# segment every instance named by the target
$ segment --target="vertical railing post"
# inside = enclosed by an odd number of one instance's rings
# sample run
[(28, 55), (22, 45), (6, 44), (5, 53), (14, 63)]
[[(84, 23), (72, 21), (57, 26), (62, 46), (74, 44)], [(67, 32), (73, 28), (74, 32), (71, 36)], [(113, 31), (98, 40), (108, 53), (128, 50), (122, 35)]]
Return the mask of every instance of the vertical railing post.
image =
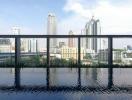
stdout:
[(112, 69), (113, 65), (112, 67), (113, 63), (113, 52), (112, 54), (113, 46), (113, 41), (112, 37), (108, 37), (108, 66), (109, 64), (108, 73), (108, 88), (111, 88), (113, 85), (113, 67)]
[(50, 65), (50, 39), (51, 38), (47, 37), (47, 75), (46, 79), (47, 83), (47, 89), (49, 89), (50, 81), (50, 67), (49, 69)]
[(81, 85), (81, 48), (80, 44), (81, 40), (80, 42), (80, 37), (78, 37), (78, 86), (80, 89)]
[(16, 37), (15, 38), (15, 83), (14, 83), (16, 88), (19, 88), (20, 86), (20, 69), (18, 65), (20, 61), (20, 38)]
[(15, 65), (19, 64), (20, 60), (20, 38), (16, 37), (15, 40)]

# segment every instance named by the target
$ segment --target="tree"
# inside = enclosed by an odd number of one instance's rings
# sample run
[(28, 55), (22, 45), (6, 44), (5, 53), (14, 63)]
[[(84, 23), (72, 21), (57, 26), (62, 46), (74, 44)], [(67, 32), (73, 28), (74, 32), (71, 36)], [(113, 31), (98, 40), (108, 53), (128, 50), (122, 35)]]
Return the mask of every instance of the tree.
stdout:
[(84, 59), (92, 59), (92, 57), (90, 53), (86, 53), (86, 56), (85, 54)]

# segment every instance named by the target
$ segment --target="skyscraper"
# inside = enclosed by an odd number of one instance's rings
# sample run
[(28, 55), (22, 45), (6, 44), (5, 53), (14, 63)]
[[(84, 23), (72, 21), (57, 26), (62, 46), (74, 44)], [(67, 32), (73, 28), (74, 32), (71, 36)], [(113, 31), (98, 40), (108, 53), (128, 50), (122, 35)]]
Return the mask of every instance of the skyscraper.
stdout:
[[(68, 41), (68, 47), (74, 47), (75, 46), (74, 42), (74, 38), (69, 38)], [(72, 31), (70, 29), (69, 34), (70, 35), (74, 35)]]
[[(56, 35), (57, 31), (56, 18), (54, 14), (50, 13), (48, 16), (47, 29), (47, 35)], [(55, 38), (51, 39), (50, 40), (50, 44), (51, 52), (54, 52), (55, 47), (56, 49), (57, 43), (57, 39)]]
[[(88, 35), (99, 35), (100, 33), (99, 29), (100, 30), (99, 24), (99, 20), (95, 20), (92, 16), (92, 18), (87, 24), (86, 22), (85, 29), (85, 34)], [(86, 38), (86, 49), (95, 50), (93, 51), (97, 52), (97, 38)]]
[[(81, 47), (86, 48), (86, 40), (85, 42), (86, 39), (85, 38), (81, 38)], [(82, 29), (81, 31), (81, 35), (85, 35), (85, 29)]]

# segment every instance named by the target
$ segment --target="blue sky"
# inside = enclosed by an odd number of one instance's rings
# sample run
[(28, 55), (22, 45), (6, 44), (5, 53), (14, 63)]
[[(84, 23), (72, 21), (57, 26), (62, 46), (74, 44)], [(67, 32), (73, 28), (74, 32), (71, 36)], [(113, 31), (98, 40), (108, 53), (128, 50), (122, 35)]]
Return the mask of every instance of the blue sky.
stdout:
[[(11, 29), (11, 26), (17, 26), (26, 28), (30, 30), (30, 29), (35, 31), (33, 32), (39, 32), (37, 33), (44, 31), (44, 29), (42, 28), (46, 27), (47, 21), (47, 16), (49, 12), (52, 12), (56, 14), (57, 16), (57, 18), (61, 20), (62, 18), (67, 16), (64, 12), (63, 14), (63, 9), (62, 9), (66, 1), (64, 0), (59, 0), (59, 3), (58, 0), (0, 0), (0, 21), (1, 23), (0, 27), (1, 26), (5, 25), (4, 26), (8, 28), (10, 27)], [(8, 30), (10, 29), (6, 29)], [(3, 22), (3, 25), (2, 24)]]
[(128, 33), (129, 35), (132, 31), (132, 15), (131, 13), (132, 9), (131, 4), (132, 6), (132, 1), (130, 0), (0, 0), (0, 33), (3, 34), (11, 34), (11, 28), (14, 26), (19, 26), (21, 30), (21, 34), (46, 34), (47, 24), (47, 16), (49, 12), (55, 13), (55, 14), (57, 18), (57, 24), (58, 34), (67, 34), (69, 30), (73, 30), (76, 34), (80, 34), (80, 32), (84, 27), (86, 23), (91, 17), (94, 14), (95, 18), (100, 19), (102, 30), (102, 34), (116, 34), (120, 33), (123, 34)]

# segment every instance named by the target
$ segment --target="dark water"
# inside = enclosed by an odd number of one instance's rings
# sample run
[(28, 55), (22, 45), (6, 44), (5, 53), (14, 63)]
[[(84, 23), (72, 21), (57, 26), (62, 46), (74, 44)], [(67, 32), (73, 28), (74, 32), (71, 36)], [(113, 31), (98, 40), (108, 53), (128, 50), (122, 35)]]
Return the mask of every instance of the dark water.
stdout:
[[(48, 75), (48, 80), (47, 77), (47, 69), (43, 68), (25, 68), (20, 70), (20, 85), (23, 87), (47, 87), (48, 84), (50, 88), (51, 87), (79, 87), (77, 86), (86, 87), (107, 87), (108, 85), (108, 69), (106, 68), (100, 68), (102, 69), (96, 68), (81, 68), (79, 73), (78, 68), (51, 68)], [(0, 100), (21, 100), (25, 99), (30, 100), (28, 99), (35, 100), (50, 99), (59, 100), (63, 99), (68, 100), (88, 100), (86, 99), (99, 100), (101, 99), (106, 100), (111, 100), (115, 99), (116, 100), (120, 99), (124, 100), (129, 99), (131, 100), (132, 94), (131, 96), (131, 92), (111, 92), (107, 91), (102, 93), (102, 91), (96, 91), (92, 90), (95, 92), (89, 91), (85, 91), (81, 90), (81, 91), (76, 90), (72, 91), (68, 90), (69, 91), (65, 91), (65, 89), (61, 91), (48, 91), (31, 90), (29, 91), (28, 89), (24, 90), (15, 90), (7, 89), (5, 90), (0, 90)], [(115, 87), (132, 87), (132, 69), (115, 68), (114, 70), (113, 68), (113, 83)], [(9, 87), (13, 87), (15, 82), (15, 70), (10, 68), (6, 69), (2, 68), (0, 70), (0, 87), (5, 86)]]

